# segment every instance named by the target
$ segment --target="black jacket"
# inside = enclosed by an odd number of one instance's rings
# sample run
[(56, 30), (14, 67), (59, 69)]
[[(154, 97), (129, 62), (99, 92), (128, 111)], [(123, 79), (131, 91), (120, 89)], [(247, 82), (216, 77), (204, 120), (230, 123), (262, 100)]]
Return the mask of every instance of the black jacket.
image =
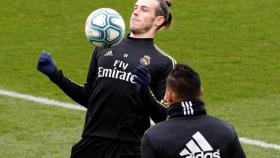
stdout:
[(207, 115), (202, 101), (184, 101), (186, 102), (175, 103), (168, 108), (168, 115), (170, 116), (168, 120), (157, 124), (146, 131), (142, 139), (141, 150), (142, 158), (193, 158), (197, 157), (202, 158), (245, 158), (245, 155), (241, 146), (237, 135), (233, 127), (224, 121), (218, 119)]
[(165, 54), (154, 45), (153, 39), (136, 39), (127, 37), (118, 45), (114, 47), (106, 49), (99, 48), (95, 48), (92, 57), (86, 81), (83, 87), (75, 83), (63, 75), (62, 71), (57, 71), (49, 78), (55, 83), (70, 97), (77, 102), (87, 108), (87, 112), (85, 122), (83, 134), (84, 137), (93, 136), (115, 139), (123, 141), (130, 141), (139, 143), (144, 132), (150, 125), (149, 117), (153, 118), (155, 122), (162, 121), (166, 119), (167, 114), (165, 109), (159, 109), (155, 112), (149, 112), (149, 105), (144, 105), (136, 91), (134, 80), (133, 70), (141, 64), (145, 64), (151, 73), (152, 81), (150, 86), (157, 99), (159, 100), (163, 99), (165, 92), (165, 80), (174, 65), (174, 61)]

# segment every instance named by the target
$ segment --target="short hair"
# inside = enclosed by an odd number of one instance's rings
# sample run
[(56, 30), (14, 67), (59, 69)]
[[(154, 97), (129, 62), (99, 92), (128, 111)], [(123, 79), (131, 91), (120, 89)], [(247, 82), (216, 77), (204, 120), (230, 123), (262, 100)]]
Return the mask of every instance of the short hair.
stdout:
[(176, 64), (172, 71), (170, 72), (166, 82), (167, 84), (167, 88), (170, 88), (175, 94), (178, 99), (196, 99), (200, 97), (201, 86), (201, 82), (199, 74), (188, 65), (180, 64)]
[(161, 27), (165, 27), (163, 28), (168, 29), (170, 27), (172, 20), (172, 15), (170, 10), (171, 6), (171, 0), (156, 0), (159, 2), (159, 6), (156, 9), (155, 15), (158, 16), (164, 16), (165, 20), (163, 24), (157, 29), (160, 29)]

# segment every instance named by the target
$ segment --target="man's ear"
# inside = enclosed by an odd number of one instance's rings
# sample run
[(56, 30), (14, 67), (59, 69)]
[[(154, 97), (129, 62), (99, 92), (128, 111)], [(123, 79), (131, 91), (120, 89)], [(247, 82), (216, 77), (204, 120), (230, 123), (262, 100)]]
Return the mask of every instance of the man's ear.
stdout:
[(204, 91), (203, 87), (200, 87), (200, 92), (199, 96), (202, 97), (204, 95)]
[(168, 105), (172, 104), (174, 100), (173, 98), (173, 94), (172, 91), (167, 89), (166, 92), (166, 100)]
[(163, 24), (165, 20), (164, 16), (157, 16), (154, 23), (157, 27), (161, 26)]

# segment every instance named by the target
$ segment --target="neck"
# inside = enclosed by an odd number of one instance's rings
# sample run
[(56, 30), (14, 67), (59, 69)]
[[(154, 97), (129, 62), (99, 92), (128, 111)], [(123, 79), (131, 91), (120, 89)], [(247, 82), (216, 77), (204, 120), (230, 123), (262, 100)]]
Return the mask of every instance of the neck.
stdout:
[(130, 35), (130, 37), (135, 38), (152, 38), (153, 39), (154, 38), (154, 34), (147, 34), (149, 33), (143, 34), (135, 34), (131, 32)]

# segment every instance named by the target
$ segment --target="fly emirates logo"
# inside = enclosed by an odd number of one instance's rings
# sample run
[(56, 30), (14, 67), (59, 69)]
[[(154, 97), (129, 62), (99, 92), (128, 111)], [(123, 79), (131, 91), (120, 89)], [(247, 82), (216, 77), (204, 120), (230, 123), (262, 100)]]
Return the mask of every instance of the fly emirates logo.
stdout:
[(129, 82), (134, 83), (134, 79), (136, 76), (137, 75), (133, 75), (131, 72), (127, 72), (124, 70), (126, 70), (129, 64), (124, 62), (120, 60), (115, 60), (113, 66), (114, 67), (113, 69), (101, 67), (98, 67), (98, 77), (112, 78), (117, 79), (118, 79)]
[(187, 158), (220, 158), (220, 153), (219, 149), (215, 151), (214, 151), (212, 147), (208, 142), (203, 136), (200, 132), (196, 132), (192, 137), (192, 139), (188, 142), (186, 144), (186, 148), (185, 148), (178, 154), (182, 157)]

